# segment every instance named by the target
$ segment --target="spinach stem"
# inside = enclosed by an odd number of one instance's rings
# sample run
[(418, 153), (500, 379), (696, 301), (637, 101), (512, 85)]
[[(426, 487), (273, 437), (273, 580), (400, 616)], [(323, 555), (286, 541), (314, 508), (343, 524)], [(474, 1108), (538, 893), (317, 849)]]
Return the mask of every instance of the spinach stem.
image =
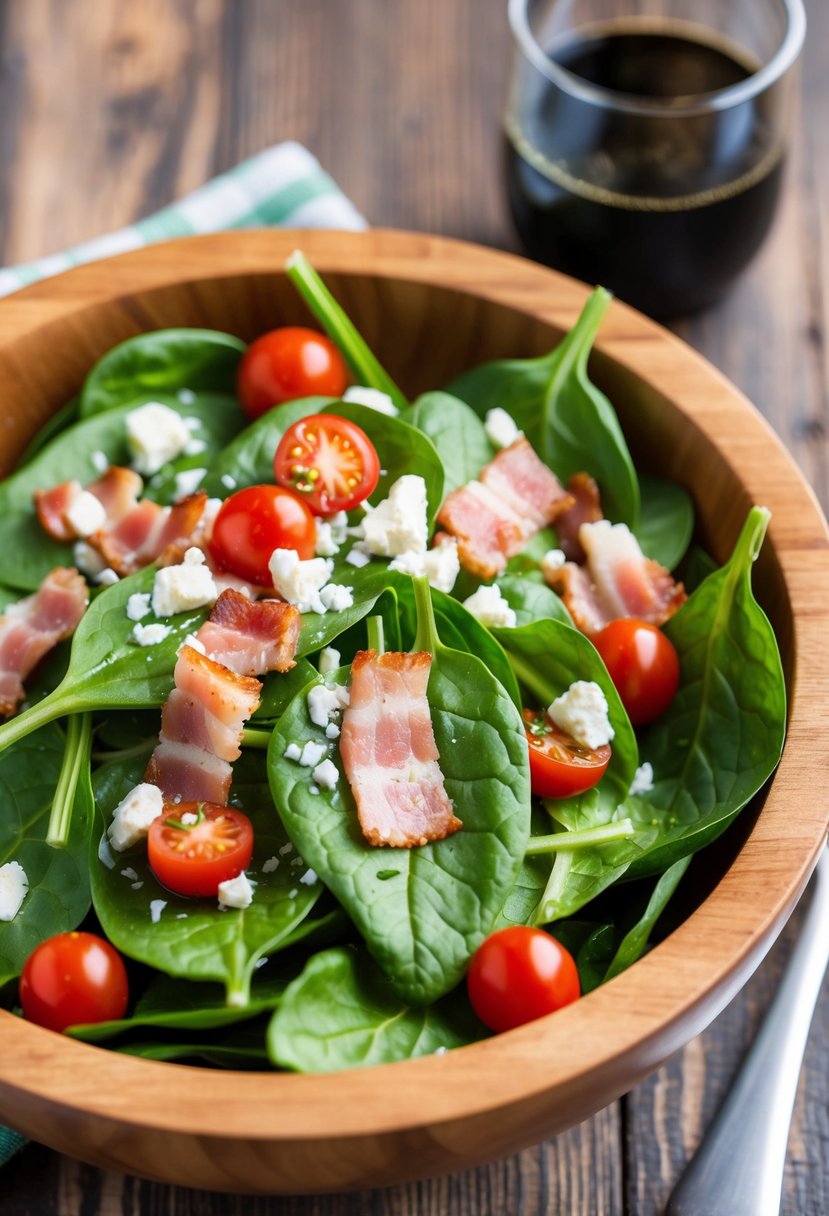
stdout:
[(297, 249), (285, 262), (285, 272), (313, 314), (339, 348), (360, 383), (387, 393), (398, 408), (405, 409), (408, 405), (407, 399), (379, 362), (347, 315), (335, 299), (303, 253)]
[(91, 716), (88, 712), (69, 716), (66, 729), (66, 746), (53, 802), (45, 843), (56, 848), (66, 847), (75, 803), (77, 788), (83, 766), (89, 763), (91, 740)]
[(417, 624), (416, 634), (412, 650), (412, 654), (423, 650), (430, 653), (435, 657), (440, 646), (440, 641), (438, 636), (429, 582), (425, 575), (412, 578)]
[(76, 712), (69, 697), (65, 700), (60, 696), (55, 695), (60, 690), (56, 689), (53, 693), (0, 726), (0, 752), (24, 738), (42, 726), (69, 713)]
[(92, 759), (97, 763), (122, 762), (137, 758), (143, 755), (149, 755), (158, 742), (158, 736), (143, 739), (132, 746), (116, 750), (108, 751), (97, 750), (92, 752)]
[(382, 616), (376, 615), (369, 618), (367, 622), (367, 634), (368, 648), (376, 651), (378, 656), (385, 653), (384, 625)]
[(246, 728), (242, 730), (241, 745), (244, 748), (260, 750), (267, 750), (270, 742), (272, 732), (253, 728)]
[(562, 852), (630, 838), (635, 834), (635, 827), (629, 818), (616, 821), (583, 830), (561, 831), (551, 835), (532, 837), (526, 851), (527, 856)]

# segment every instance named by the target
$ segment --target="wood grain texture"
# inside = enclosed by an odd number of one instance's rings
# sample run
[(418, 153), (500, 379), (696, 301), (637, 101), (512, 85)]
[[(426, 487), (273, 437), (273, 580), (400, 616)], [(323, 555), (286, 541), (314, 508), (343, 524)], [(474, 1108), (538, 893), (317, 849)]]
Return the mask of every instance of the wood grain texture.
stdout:
[[(123, 5), (117, 0), (95, 0), (94, 8), (63, 0), (1, 0), (0, 5), (0, 259), (9, 261), (38, 256), (127, 222), (274, 140), (293, 136), (307, 143), (373, 222), (441, 232), (512, 248), (499, 182), (497, 127), (507, 63), (506, 24), (502, 0), (419, 0), (416, 5), (367, 0), (217, 0)], [(33, 1146), (2, 1174), (0, 1213), (149, 1213), (349, 1213), (457, 1213), (657, 1212), (699, 1127), (729, 1079), (783, 966), (783, 942), (745, 992), (698, 1041), (621, 1104), (556, 1141), (484, 1170), (387, 1192), (305, 1200), (238, 1200), (160, 1187), (91, 1170)], [(677, 328), (749, 394), (793, 450), (826, 507), (829, 493), (826, 326), (829, 129), (826, 123), (829, 14), (823, 0), (807, 0), (811, 28), (804, 64), (804, 99), (783, 211), (769, 245), (728, 300), (711, 313)], [(820, 1005), (797, 1107), (783, 1211), (789, 1216), (822, 1216), (829, 1208), (829, 1137), (825, 1097), (829, 1060), (829, 998)], [(627, 1126), (624, 1168), (620, 1131)]]

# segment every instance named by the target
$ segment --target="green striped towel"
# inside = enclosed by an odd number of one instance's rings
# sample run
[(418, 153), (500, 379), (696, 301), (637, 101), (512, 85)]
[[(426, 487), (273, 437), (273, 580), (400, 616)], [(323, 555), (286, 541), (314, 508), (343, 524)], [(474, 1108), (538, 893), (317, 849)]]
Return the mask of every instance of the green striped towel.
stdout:
[[(286, 226), (363, 230), (368, 224), (310, 152), (300, 144), (291, 141), (278, 144), (245, 161), (179, 201), (148, 218), (70, 250), (32, 262), (0, 270), (0, 297), (32, 283), (76, 265), (174, 237), (235, 228)], [(0, 1168), (26, 1143), (20, 1134), (0, 1125)]]
[(365, 220), (309, 151), (294, 141), (278, 144), (245, 161), (160, 212), (130, 226), (92, 240), (67, 251), (0, 271), (0, 297), (31, 283), (79, 264), (170, 238), (225, 229), (275, 226), (315, 227), (360, 230), (367, 228)]

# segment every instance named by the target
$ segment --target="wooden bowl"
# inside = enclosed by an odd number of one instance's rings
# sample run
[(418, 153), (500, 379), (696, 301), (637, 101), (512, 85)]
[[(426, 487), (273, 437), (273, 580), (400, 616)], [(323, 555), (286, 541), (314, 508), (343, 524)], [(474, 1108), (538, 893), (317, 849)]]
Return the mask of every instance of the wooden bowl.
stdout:
[[(138, 1060), (63, 1038), (0, 1011), (0, 1120), (65, 1153), (99, 1165), (178, 1184), (240, 1192), (295, 1193), (379, 1186), (461, 1168), (519, 1149), (583, 1120), (631, 1088), (710, 1022), (757, 967), (804, 888), (827, 831), (822, 748), (829, 724), (829, 566), (826, 525), (809, 487), (771, 430), (733, 386), (676, 338), (624, 306), (613, 304), (601, 329), (593, 374), (615, 402), (638, 462), (688, 486), (697, 502), (700, 538), (721, 561), (728, 555), (750, 503), (764, 503), (774, 515), (754, 582), (780, 639), (790, 691), (789, 737), (782, 763), (769, 788), (705, 867), (711, 890), (685, 922), (630, 970), (561, 1013), (447, 1055), (328, 1076), (232, 1073)], [(298, 245), (306, 251), (388, 367), (411, 396), (486, 357), (543, 353), (572, 325), (587, 294), (583, 286), (525, 261), (469, 245), (412, 234), (376, 231), (360, 235), (320, 232), (244, 232), (180, 240), (84, 267), (30, 288), (0, 304), (0, 392), (4, 429), (2, 464), (7, 470), (37, 427), (78, 390), (90, 365), (114, 344), (140, 331), (175, 325), (218, 327), (247, 339), (277, 324), (306, 320), (305, 310), (280, 271), (286, 256)]]

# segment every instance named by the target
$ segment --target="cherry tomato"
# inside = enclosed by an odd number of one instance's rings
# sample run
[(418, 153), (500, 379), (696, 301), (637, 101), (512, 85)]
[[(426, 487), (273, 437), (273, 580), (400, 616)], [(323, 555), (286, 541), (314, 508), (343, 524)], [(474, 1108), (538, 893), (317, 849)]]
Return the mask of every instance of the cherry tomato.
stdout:
[(651, 722), (665, 710), (674, 698), (679, 682), (679, 660), (674, 646), (662, 631), (655, 626), (633, 618), (620, 618), (612, 621), (591, 639), (602, 658), (633, 725), (641, 725)]
[(512, 926), (495, 932), (485, 939), (473, 956), (467, 975), (467, 989), (472, 1006), (483, 1023), (493, 1031), (500, 1032), (519, 1026), (555, 1011), (578, 999), (581, 993), (578, 971), (571, 955), (557, 940), (543, 930), (526, 926)]
[(341, 397), (348, 383), (347, 368), (342, 356), (332, 341), (316, 331), (301, 327), (285, 327), (263, 334), (249, 346), (240, 363), (237, 378), (237, 390), (243, 409), (249, 418), (254, 419), (272, 407), (297, 398), (316, 395)]
[(37, 1024), (60, 1033), (72, 1025), (105, 1021), (122, 1018), (128, 1005), (128, 981), (123, 959), (108, 941), (90, 933), (74, 931), (57, 935), (41, 943), (27, 959), (22, 971), (19, 994), (25, 1017)]
[(313, 516), (304, 502), (291, 492), (279, 486), (257, 485), (236, 492), (224, 501), (216, 516), (209, 545), (210, 554), (220, 568), (260, 586), (272, 586), (268, 563), (273, 551), (278, 548), (295, 549), (302, 561), (312, 558), (315, 550), (316, 530)]
[(608, 743), (592, 749), (580, 743), (553, 723), (544, 711), (524, 709), (523, 714), (528, 744), (532, 793), (543, 798), (566, 797), (581, 793), (597, 784), (606, 771), (611, 755), (611, 749)]
[[(151, 825), (148, 837), (148, 860), (151, 869), (161, 883), (175, 893), (192, 897), (216, 896), (220, 883), (235, 877), (248, 867), (252, 857), (254, 836), (252, 823), (247, 816), (235, 809), (210, 803), (183, 802), (178, 804), (166, 804), (163, 813)], [(183, 816), (195, 816), (195, 823), (183, 822)]]
[(274, 458), (275, 479), (279, 484), (296, 492), (315, 515), (330, 515), (342, 510), (348, 511), (366, 499), (374, 490), (379, 479), (380, 461), (374, 445), (362, 429), (349, 420), (330, 414), (315, 414), (297, 421), (283, 435)]

